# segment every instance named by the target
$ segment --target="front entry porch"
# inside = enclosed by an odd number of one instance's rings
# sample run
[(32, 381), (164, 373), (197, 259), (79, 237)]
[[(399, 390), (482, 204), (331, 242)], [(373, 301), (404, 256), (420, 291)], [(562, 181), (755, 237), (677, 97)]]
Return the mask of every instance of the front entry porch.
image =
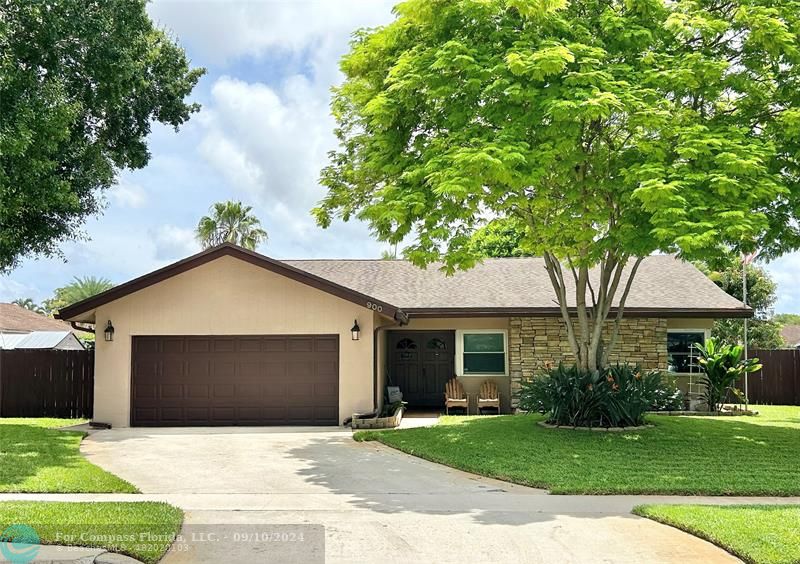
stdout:
[[(433, 413), (444, 413), (444, 395), (446, 382), (455, 377), (461, 383), (469, 400), (469, 415), (478, 414), (477, 401), (481, 384), (486, 381), (491, 381), (497, 386), (501, 400), (500, 412), (508, 414), (511, 410), (510, 381), (506, 374), (470, 374), (466, 376), (459, 374), (459, 365), (464, 370), (464, 363), (456, 358), (460, 353), (459, 338), (463, 338), (464, 330), (438, 329), (394, 330), (386, 332), (385, 385), (399, 387), (407, 406), (407, 417), (415, 413), (429, 415)], [(492, 359), (478, 361), (481, 367)], [(456, 409), (451, 414), (461, 414), (462, 410)], [(494, 409), (487, 409), (485, 413), (494, 413)], [(471, 330), (466, 333), (474, 334)]]
[(440, 408), (444, 406), (444, 392), (446, 383), (455, 376), (455, 331), (393, 331), (388, 333), (388, 375), (387, 386), (398, 386), (403, 394), (403, 400), (412, 408)]

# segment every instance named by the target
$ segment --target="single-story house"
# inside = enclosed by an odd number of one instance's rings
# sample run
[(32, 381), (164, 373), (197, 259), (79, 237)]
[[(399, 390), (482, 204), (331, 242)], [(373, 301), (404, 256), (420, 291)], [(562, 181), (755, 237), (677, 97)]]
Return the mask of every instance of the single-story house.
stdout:
[(35, 331), (28, 333), (0, 333), (0, 350), (85, 350), (84, 346), (71, 331), (63, 330), (59, 331)]
[(0, 349), (6, 350), (15, 349), (50, 349), (81, 350), (85, 348), (69, 323), (27, 309), (13, 303), (0, 303)]
[[(277, 260), (225, 243), (155, 271), (61, 310), (60, 318), (97, 326), (94, 420), (119, 426), (248, 425), (290, 424), (339, 425), (355, 413), (372, 412), (382, 404), (387, 384), (399, 386), (411, 408), (442, 406), (445, 382), (455, 375), (472, 397), (486, 378), (498, 383), (504, 413), (515, 409), (514, 393), (523, 378), (570, 356), (564, 329), (541, 258), (487, 259), (473, 269), (447, 277), (436, 268), (419, 269), (401, 260)], [(714, 317), (750, 317), (753, 311), (721, 290), (693, 266), (667, 254), (644, 259), (629, 297), (619, 343), (612, 358), (687, 375), (697, 370), (690, 347), (708, 336)]]

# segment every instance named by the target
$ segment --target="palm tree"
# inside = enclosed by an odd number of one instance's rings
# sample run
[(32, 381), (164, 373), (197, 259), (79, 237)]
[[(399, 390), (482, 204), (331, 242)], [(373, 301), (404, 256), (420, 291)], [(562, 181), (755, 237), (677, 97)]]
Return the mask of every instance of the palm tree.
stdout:
[(45, 308), (51, 311), (56, 311), (59, 309), (86, 299), (112, 288), (114, 285), (109, 279), (90, 276), (82, 278), (76, 276), (72, 282), (55, 290), (54, 297), (44, 302)]
[(229, 201), (215, 203), (210, 209), (210, 214), (201, 218), (196, 229), (196, 238), (205, 249), (227, 242), (233, 243), (251, 250), (255, 249), (257, 245), (268, 238), (267, 232), (261, 228), (261, 222), (255, 215), (251, 214), (252, 206), (245, 206), (240, 202)]
[(12, 301), (12, 303), (30, 311), (44, 315), (48, 314), (45, 309), (34, 301), (32, 298), (19, 298)]

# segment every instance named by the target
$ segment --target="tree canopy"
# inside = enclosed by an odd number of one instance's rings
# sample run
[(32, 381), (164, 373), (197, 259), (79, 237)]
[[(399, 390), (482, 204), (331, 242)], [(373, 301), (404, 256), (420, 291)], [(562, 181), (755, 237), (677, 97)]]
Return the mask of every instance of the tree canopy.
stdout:
[(196, 237), (204, 248), (212, 247), (226, 242), (230, 242), (252, 250), (263, 241), (267, 240), (268, 234), (261, 226), (260, 220), (252, 213), (252, 206), (246, 206), (242, 202), (229, 201), (214, 203), (210, 209), (210, 214), (201, 218), (196, 229)]
[(105, 278), (92, 276), (75, 277), (70, 283), (55, 289), (53, 297), (43, 302), (43, 308), (50, 313), (55, 313), (60, 309), (70, 305), (92, 297), (113, 287), (114, 285), (111, 281)]
[(472, 250), (482, 256), (498, 258), (503, 257), (514, 257), (527, 256), (531, 254), (524, 249), (526, 239), (524, 231), (525, 227), (517, 222), (507, 219), (496, 219), (473, 232), (471, 243)]
[[(747, 285), (747, 304), (755, 310), (755, 318), (748, 321), (748, 344), (751, 348), (770, 349), (782, 348), (784, 344), (781, 334), (781, 323), (774, 318), (772, 309), (777, 299), (777, 285), (764, 268), (750, 264), (746, 267)], [(724, 268), (709, 272), (708, 276), (724, 291), (739, 300), (743, 300), (742, 267), (740, 262), (731, 259)], [(712, 336), (725, 343), (734, 344), (743, 344), (744, 321), (740, 319), (716, 319), (712, 331)]]
[(80, 236), (80, 228), (86, 218), (102, 209), (101, 191), (114, 184), (118, 170), (144, 168), (150, 157), (146, 140), (154, 121), (178, 128), (200, 107), (185, 100), (204, 71), (191, 68), (184, 52), (164, 31), (156, 28), (145, 11), (145, 0), (60, 0), (56, 2), (0, 0), (0, 271), (13, 267), (22, 256), (58, 253), (58, 242)]
[[(800, 189), (800, 3), (796, 0), (578, 0), (409, 0), (397, 6), (397, 19), (385, 27), (359, 32), (341, 65), (346, 78), (331, 102), (340, 142), (321, 178), (329, 192), (314, 212), (319, 223), (327, 227), (335, 217), (367, 221), (380, 240), (395, 243), (406, 240), (405, 256), (420, 266), (441, 260), (446, 272), (472, 267), (481, 255), (472, 244), (472, 233), (490, 218), (508, 218), (525, 225), (525, 250), (543, 256), (564, 319), (571, 348), (583, 369), (604, 364), (614, 344), (625, 301), (640, 259), (657, 250), (698, 258), (758, 247), (769, 257), (797, 247), (800, 240), (796, 219)], [(603, 343), (602, 324), (614, 310), (615, 329), (608, 343)], [(601, 275), (593, 284), (587, 272), (594, 266)]]

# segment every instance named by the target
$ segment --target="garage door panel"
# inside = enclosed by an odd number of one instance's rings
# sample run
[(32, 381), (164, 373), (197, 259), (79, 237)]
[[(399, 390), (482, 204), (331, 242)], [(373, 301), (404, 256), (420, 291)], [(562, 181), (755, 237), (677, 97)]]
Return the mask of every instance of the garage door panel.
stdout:
[(166, 422), (182, 423), (184, 419), (184, 412), (183, 408), (179, 407), (161, 407), (159, 410), (159, 414), (161, 421)]
[(187, 424), (201, 424), (207, 422), (210, 418), (210, 409), (207, 407), (186, 407), (184, 411)]
[(140, 399), (155, 399), (158, 397), (157, 394), (158, 386), (155, 384), (137, 384), (133, 389), (133, 393), (135, 398)]
[(232, 384), (215, 384), (213, 387), (213, 399), (229, 399), (235, 397), (235, 386)]
[(236, 349), (236, 342), (233, 338), (227, 339), (218, 338), (213, 341), (213, 352), (234, 352)]
[(288, 347), (289, 352), (311, 352), (314, 350), (313, 339), (311, 338), (305, 338), (293, 337), (289, 338)]
[(181, 337), (177, 337), (173, 338), (166, 338), (162, 341), (161, 346), (161, 352), (168, 354), (181, 354), (185, 352), (185, 339)]
[(183, 398), (183, 385), (161, 384), (159, 387), (159, 397), (166, 400), (177, 399)]
[(162, 339), (158, 337), (136, 337), (134, 340), (133, 353), (159, 353)]
[(316, 340), (316, 352), (327, 352), (338, 353), (338, 339), (334, 338), (322, 338)]
[(265, 337), (264, 340), (264, 352), (285, 352), (287, 349), (287, 340), (282, 337)]
[(193, 425), (261, 425), (284, 424), (305, 425), (338, 424), (338, 336), (269, 336), (208, 337), (200, 336), (133, 337), (131, 424), (144, 426)]
[(190, 399), (210, 399), (210, 386), (208, 385), (188, 384), (186, 387), (186, 397)]

